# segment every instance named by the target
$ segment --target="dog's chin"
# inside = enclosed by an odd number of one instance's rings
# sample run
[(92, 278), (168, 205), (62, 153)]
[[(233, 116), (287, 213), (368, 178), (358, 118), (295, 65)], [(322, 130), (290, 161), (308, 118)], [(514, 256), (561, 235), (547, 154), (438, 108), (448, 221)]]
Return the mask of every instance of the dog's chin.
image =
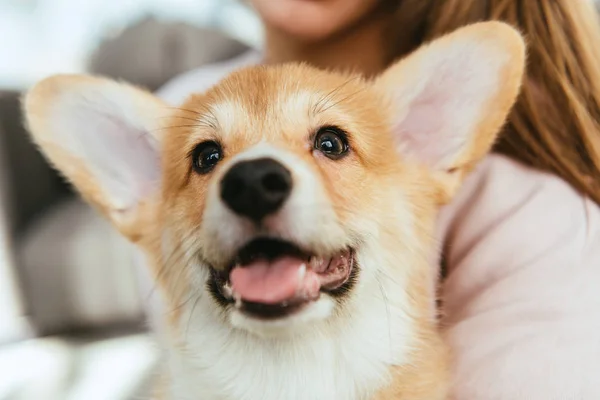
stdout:
[(306, 328), (325, 320), (333, 314), (336, 308), (349, 294), (357, 276), (355, 250), (351, 248), (344, 248), (327, 256), (320, 256), (300, 248), (291, 242), (270, 238), (257, 238), (250, 241), (239, 250), (228, 264), (220, 268), (210, 267), (210, 277), (208, 283), (210, 292), (217, 304), (225, 310), (232, 326), (262, 336), (275, 336), (299, 334)]
[(319, 299), (308, 303), (296, 311), (288, 315), (277, 318), (267, 319), (258, 318), (253, 315), (243, 311), (234, 307), (230, 309), (228, 315), (229, 321), (234, 328), (240, 329), (264, 338), (283, 337), (291, 337), (303, 335), (308, 331), (313, 329), (315, 325), (328, 319), (333, 313), (337, 304), (336, 300), (324, 293)]

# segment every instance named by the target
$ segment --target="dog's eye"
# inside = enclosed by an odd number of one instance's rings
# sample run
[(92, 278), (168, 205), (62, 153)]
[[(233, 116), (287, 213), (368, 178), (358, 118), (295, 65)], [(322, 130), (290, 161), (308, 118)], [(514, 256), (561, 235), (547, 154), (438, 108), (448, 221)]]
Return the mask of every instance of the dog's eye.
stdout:
[(217, 143), (213, 141), (206, 141), (196, 146), (193, 151), (192, 156), (193, 167), (197, 173), (204, 174), (210, 172), (223, 157), (221, 146)]
[(317, 133), (315, 140), (314, 147), (330, 158), (335, 159), (339, 158), (347, 152), (349, 148), (345, 133), (334, 127), (326, 127), (320, 129)]

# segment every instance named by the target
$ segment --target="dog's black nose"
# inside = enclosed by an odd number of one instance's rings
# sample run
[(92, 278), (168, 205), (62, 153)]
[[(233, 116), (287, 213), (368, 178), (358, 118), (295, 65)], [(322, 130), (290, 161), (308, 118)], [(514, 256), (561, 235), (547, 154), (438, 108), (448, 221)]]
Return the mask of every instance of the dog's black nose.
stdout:
[(239, 215), (247, 217), (257, 222), (261, 221), (264, 217), (277, 211), (288, 197), (292, 188), (292, 179), (290, 171), (280, 163), (270, 158), (263, 158), (254, 160), (242, 161), (236, 164), (226, 173), (221, 182), (221, 197), (230, 209)]

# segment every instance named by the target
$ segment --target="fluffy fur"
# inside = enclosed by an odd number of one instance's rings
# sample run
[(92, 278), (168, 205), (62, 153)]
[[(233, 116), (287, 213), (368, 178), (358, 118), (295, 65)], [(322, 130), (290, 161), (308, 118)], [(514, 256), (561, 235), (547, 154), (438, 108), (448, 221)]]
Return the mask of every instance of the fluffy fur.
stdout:
[[(304, 65), (260, 66), (237, 71), (205, 93), (193, 95), (179, 108), (171, 108), (143, 90), (94, 76), (55, 76), (38, 83), (24, 98), (26, 117), (34, 141), (59, 171), (126, 236), (144, 250), (166, 303), (168, 334), (163, 340), (166, 354), (162, 396), (166, 399), (272, 400), (287, 399), (444, 399), (447, 393), (449, 357), (436, 322), (434, 257), (437, 249), (432, 238), (437, 210), (452, 197), (467, 172), (488, 152), (517, 95), (524, 67), (524, 44), (519, 34), (502, 23), (489, 22), (466, 27), (426, 46), (392, 66), (372, 82), (353, 75), (317, 70)], [(208, 291), (209, 265), (221, 265), (243, 244), (259, 234), (281, 237), (323, 255), (348, 246), (355, 248), (359, 269), (354, 286), (338, 299), (327, 294), (292, 316), (266, 321), (247, 316), (231, 305), (220, 305)], [(280, 211), (268, 217), (261, 231), (226, 208), (218, 194), (219, 181), (234, 163), (260, 157), (277, 159), (291, 171), (294, 181), (293, 193)], [(348, 135), (350, 153), (338, 160), (331, 160), (313, 148), (314, 133), (325, 124), (341, 127)], [(195, 174), (189, 157), (196, 144), (212, 139), (223, 144), (224, 158), (210, 174)]]

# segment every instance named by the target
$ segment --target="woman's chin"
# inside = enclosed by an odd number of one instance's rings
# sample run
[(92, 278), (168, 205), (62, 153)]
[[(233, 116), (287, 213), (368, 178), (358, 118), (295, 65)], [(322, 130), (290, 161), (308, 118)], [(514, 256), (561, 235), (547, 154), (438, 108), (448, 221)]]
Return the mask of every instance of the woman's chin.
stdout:
[(268, 0), (253, 0), (252, 4), (267, 27), (298, 40), (307, 41), (315, 41), (324, 40), (344, 30), (368, 14), (378, 1), (374, 0), (280, 0), (276, 1)]

